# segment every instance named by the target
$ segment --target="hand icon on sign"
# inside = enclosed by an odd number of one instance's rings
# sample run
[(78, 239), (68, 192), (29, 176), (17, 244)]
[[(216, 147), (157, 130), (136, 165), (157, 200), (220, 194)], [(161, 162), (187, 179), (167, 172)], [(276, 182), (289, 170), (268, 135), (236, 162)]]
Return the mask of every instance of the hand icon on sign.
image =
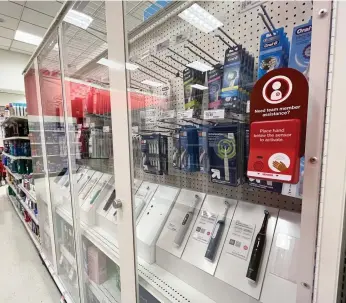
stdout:
[(278, 162), (279, 161), (273, 161), (273, 166), (278, 170), (281, 172), (287, 169), (288, 168), (282, 161)]

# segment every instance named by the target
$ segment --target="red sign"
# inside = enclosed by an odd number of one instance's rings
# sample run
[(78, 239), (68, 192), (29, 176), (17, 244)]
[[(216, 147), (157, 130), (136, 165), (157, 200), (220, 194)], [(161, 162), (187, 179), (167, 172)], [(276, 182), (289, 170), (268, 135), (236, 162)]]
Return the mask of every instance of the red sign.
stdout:
[(300, 124), (301, 130), (300, 134), (301, 138), (300, 151), (300, 156), (304, 156), (305, 146), (305, 138), (308, 103), (308, 83), (304, 75), (295, 69), (287, 68), (281, 68), (270, 72), (257, 81), (251, 94), (250, 111), (250, 117), (251, 123), (259, 121), (269, 121), (295, 119), (300, 120)]
[(296, 184), (299, 180), (299, 158), (300, 135), (301, 130), (300, 120), (296, 119), (291, 119), (289, 120), (266, 121), (260, 122), (252, 122), (250, 129), (250, 150), (247, 175), (250, 177), (257, 179), (266, 179)]

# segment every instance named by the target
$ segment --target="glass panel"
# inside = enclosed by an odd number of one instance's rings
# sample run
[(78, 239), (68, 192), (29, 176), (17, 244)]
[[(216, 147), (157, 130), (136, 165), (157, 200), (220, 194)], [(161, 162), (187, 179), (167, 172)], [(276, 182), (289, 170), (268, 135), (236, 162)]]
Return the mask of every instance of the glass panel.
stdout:
[[(73, 199), (79, 224), (80, 234), (77, 235), (81, 243), (80, 250), (84, 291), (84, 302), (121, 302), (120, 281), (119, 252), (117, 239), (118, 227), (117, 210), (114, 206), (115, 194), (111, 116), (111, 110), (108, 73), (108, 67), (100, 64), (99, 59), (106, 57), (107, 49), (107, 39), (105, 17), (105, 2), (80, 2), (72, 8), (82, 14), (83, 18), (92, 22), (84, 29), (71, 22), (62, 22), (62, 42), (66, 107), (69, 123), (76, 132), (68, 135), (67, 147), (69, 151), (71, 164), (75, 169), (70, 171)], [(56, 209), (63, 211), (67, 216), (71, 216), (71, 209), (60, 206)], [(62, 191), (61, 184), (58, 190)]]
[[(76, 131), (71, 119), (64, 120), (64, 107), (62, 93), (62, 82), (59, 57), (58, 36), (57, 30), (54, 30), (38, 57), (38, 64), (40, 80), (41, 106), (42, 117), (39, 117), (40, 122), (34, 122), (31, 124), (33, 133), (38, 132), (41, 136), (41, 145), (37, 145), (33, 151), (33, 156), (35, 176), (38, 180), (46, 178), (46, 181), (42, 180), (49, 189), (54, 229), (57, 272), (63, 283), (66, 289), (70, 294), (75, 302), (79, 302), (78, 269), (76, 259), (76, 246), (72, 213), (72, 209), (71, 188), (69, 180), (69, 171), (76, 171), (77, 167), (69, 165), (67, 154), (67, 137), (74, 135)], [(43, 133), (39, 128), (41, 124), (43, 128)], [(44, 168), (46, 174), (42, 174)]]
[[(312, 1), (267, 2), (261, 7), (259, 1), (199, 1), (195, 3), (178, 1), (136, 2), (125, 2), (124, 8), (127, 42), (128, 95), (131, 108), (134, 183), (133, 187), (137, 233), (138, 273), (140, 278), (140, 295), (144, 303), (149, 291), (152, 302), (281, 302), (296, 303), (297, 281), (297, 266), (300, 231), (306, 114), (312, 25)], [(300, 98), (291, 98), (300, 92)]]

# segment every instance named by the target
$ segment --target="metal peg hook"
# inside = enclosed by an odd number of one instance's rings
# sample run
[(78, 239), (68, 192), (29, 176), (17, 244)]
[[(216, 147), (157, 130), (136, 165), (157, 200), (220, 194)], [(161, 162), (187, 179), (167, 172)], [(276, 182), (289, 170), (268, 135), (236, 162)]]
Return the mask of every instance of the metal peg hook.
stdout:
[(151, 55), (153, 58), (165, 64), (173, 69), (174, 69), (178, 72), (179, 72), (181, 71), (177, 68), (168, 63), (157, 57), (153, 55)]
[(225, 31), (220, 28), (217, 29), (223, 34), (231, 41), (233, 41), (231, 42), (237, 46), (239, 45), (235, 42), (235, 40), (230, 37)]
[[(164, 84), (166, 84), (164, 81), (154, 76), (153, 76), (150, 74), (140, 69), (137, 70), (157, 80)], [(164, 77), (161, 78), (165, 78), (168, 82), (168, 79)]]
[(262, 10), (264, 15), (265, 15), (271, 26), (274, 31), (276, 30), (274, 25), (265, 8), (263, 4), (260, 5), (260, 6)]
[(176, 55), (189, 63), (192, 63), (190, 61), (182, 56), (178, 53), (169, 48), (167, 49)]
[(193, 43), (192, 41), (188, 40), (187, 39), (188, 43), (189, 43), (199, 50), (200, 51), (208, 56), (208, 57), (217, 62), (219, 62), (219, 61), (210, 55), (205, 51), (198, 46)]
[(188, 46), (184, 46), (184, 48), (188, 48), (187, 49), (198, 57), (202, 59), (208, 63), (212, 66), (214, 66), (214, 64), (197, 53)]
[(223, 39), (220, 35), (215, 35), (215, 37), (219, 38), (222, 42), (230, 48), (232, 48), (230, 44)]
[(152, 63), (157, 66), (166, 71), (174, 75), (179, 77), (179, 72), (178, 75), (174, 72), (171, 71), (159, 64), (152, 60), (152, 61), (149, 62)]
[(269, 25), (266, 20), (263, 14), (262, 13), (258, 13), (259, 16), (261, 17), (263, 22), (268, 30), (273, 37), (274, 35), (274, 34), (272, 30), (269, 26)]
[(180, 64), (185, 67), (185, 64), (184, 64), (177, 60), (173, 57), (170, 55), (168, 56), (166, 56), (166, 58), (170, 58), (171, 59), (179, 64)]

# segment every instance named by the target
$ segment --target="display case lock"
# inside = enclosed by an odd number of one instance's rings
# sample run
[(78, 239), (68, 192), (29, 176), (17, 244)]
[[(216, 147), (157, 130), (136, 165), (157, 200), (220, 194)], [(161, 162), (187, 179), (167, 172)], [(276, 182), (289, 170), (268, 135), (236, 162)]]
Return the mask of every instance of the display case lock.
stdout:
[(301, 285), (305, 288), (310, 289), (310, 285), (309, 284), (305, 282), (301, 282)]
[(310, 163), (312, 164), (316, 164), (318, 161), (317, 157), (311, 157), (309, 160)]
[(113, 207), (116, 209), (118, 209), (122, 208), (122, 203), (120, 199), (116, 199), (113, 203)]

